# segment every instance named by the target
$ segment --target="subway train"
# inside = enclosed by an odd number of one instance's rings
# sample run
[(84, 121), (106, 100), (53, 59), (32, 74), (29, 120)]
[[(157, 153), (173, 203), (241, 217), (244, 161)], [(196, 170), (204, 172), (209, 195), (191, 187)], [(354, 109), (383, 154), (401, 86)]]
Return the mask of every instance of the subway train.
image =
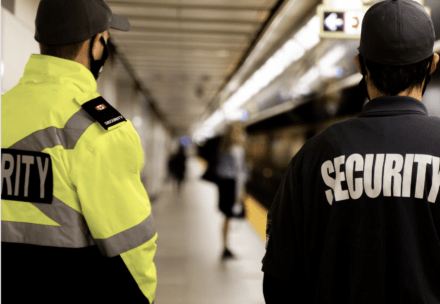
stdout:
[[(301, 105), (289, 111), (278, 114), (252, 124), (245, 124), (247, 136), (246, 147), (246, 155), (248, 166), (250, 170), (250, 177), (246, 185), (247, 191), (252, 197), (268, 210), (279, 186), (289, 162), (306, 141), (333, 124), (349, 118), (358, 116), (367, 102), (365, 95), (358, 86), (351, 86), (336, 92), (329, 90), (331, 83), (327, 83), (322, 92), (309, 95), (305, 97)], [(440, 117), (439, 103), (440, 71), (432, 73), (432, 80), (424, 96), (424, 101), (430, 115)], [(221, 134), (199, 146), (199, 156), (210, 160), (215, 154)]]

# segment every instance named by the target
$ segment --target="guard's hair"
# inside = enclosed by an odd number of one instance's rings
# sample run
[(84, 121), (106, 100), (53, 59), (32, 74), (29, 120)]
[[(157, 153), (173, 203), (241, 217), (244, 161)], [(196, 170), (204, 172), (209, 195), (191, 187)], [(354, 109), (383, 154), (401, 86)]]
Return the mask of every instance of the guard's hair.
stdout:
[(86, 41), (82, 41), (74, 43), (59, 45), (51, 45), (39, 44), (40, 46), (40, 50), (41, 54), (46, 55), (48, 55), (65, 59), (74, 60), (77, 56), (78, 55), (81, 48), (85, 42)]
[(413, 64), (397, 66), (381, 64), (365, 59), (359, 54), (359, 58), (363, 75), (366, 75), (366, 68), (369, 71), (371, 80), (376, 88), (382, 93), (388, 96), (395, 96), (402, 92), (406, 91), (407, 89), (412, 90), (415, 88), (421, 88), (424, 80), (428, 74), (433, 58), (433, 56), (419, 62)]

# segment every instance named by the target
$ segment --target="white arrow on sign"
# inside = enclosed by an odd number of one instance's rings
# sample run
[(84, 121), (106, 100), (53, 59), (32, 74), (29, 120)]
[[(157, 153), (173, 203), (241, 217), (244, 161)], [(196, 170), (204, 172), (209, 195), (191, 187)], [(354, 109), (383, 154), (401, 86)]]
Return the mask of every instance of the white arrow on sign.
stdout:
[(344, 21), (342, 20), (344, 19), (338, 18), (336, 13), (331, 13), (324, 21), (324, 23), (328, 29), (329, 28), (332, 31), (336, 31), (339, 26), (343, 25)]

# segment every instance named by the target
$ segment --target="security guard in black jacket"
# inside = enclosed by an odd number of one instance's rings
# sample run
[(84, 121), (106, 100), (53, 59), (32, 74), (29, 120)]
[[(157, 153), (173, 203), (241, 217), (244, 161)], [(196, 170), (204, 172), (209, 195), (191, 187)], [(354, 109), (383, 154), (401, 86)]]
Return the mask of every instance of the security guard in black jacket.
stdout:
[(364, 16), (359, 52), (355, 59), (359, 71), (364, 77), (360, 84), (370, 100), (365, 106), (361, 115), (333, 125), (307, 142), (291, 161), (268, 214), (266, 254), (263, 260), (264, 281), (263, 288), (266, 303), (372, 304), (395, 303), (440, 304), (440, 118), (429, 117), (421, 98), (440, 57), (433, 53), (435, 35), (432, 21), (422, 5), (412, 0), (386, 0), (371, 7)]

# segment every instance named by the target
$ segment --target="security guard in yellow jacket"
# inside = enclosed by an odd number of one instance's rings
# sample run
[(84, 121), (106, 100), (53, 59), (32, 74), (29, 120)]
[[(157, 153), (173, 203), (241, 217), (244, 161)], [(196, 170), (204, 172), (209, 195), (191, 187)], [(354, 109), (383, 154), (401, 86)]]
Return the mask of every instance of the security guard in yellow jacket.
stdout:
[(36, 17), (36, 39), (40, 44), (42, 55), (32, 54), (19, 84), (2, 96), (1, 111), (2, 175), (1, 179), (2, 295), (3, 303), (81, 303), (153, 303), (157, 281), (154, 259), (157, 234), (154, 227), (149, 199), (140, 179), (140, 172), (143, 166), (143, 153), (139, 138), (131, 123), (127, 120), (98, 94), (96, 80), (108, 54), (106, 43), (110, 28), (126, 31), (131, 29), (127, 19), (113, 14), (104, 0), (41, 0)]

